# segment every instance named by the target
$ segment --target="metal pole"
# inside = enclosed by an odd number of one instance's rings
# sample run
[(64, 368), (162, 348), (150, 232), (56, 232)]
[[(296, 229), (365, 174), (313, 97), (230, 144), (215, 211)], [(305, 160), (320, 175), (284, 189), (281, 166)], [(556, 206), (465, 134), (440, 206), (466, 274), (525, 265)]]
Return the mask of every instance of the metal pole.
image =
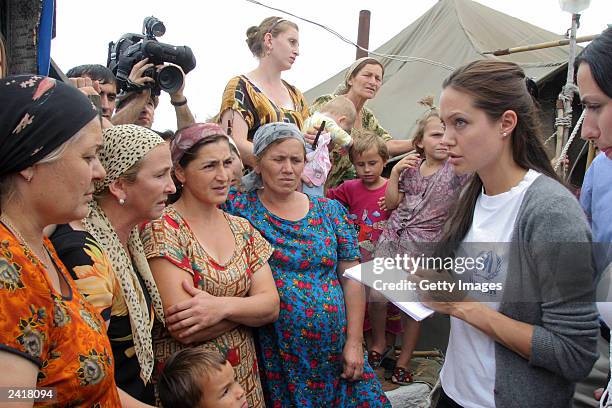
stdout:
[[(576, 88), (574, 84), (574, 65), (576, 54), (576, 34), (578, 22), (580, 15), (578, 14), (572, 14), (572, 23), (570, 32), (569, 53), (566, 84), (559, 96), (559, 100), (563, 102), (563, 115), (571, 120), (572, 114), (572, 102)], [(557, 147), (558, 153), (567, 142), (571, 127), (571, 123), (563, 123), (563, 130), (561, 139), (558, 134), (557, 141), (561, 143)], [(560, 175), (565, 179), (565, 166), (560, 166), (559, 169)], [(558, 155), (556, 159), (561, 159)]]
[[(571, 87), (574, 85), (574, 65), (576, 54), (576, 34), (578, 22), (580, 15), (578, 14), (572, 14), (572, 23), (570, 35), (569, 50), (569, 61), (568, 66), (566, 86)], [(573, 91), (572, 93), (570, 98), (573, 99)], [(570, 99), (570, 105), (571, 101)]]
[[(369, 46), (369, 42), (370, 22), (371, 12), (368, 10), (361, 10), (359, 16), (358, 36), (357, 40), (357, 44), (364, 49), (368, 50)], [(356, 50), (356, 59), (368, 56), (368, 52), (358, 48)]]

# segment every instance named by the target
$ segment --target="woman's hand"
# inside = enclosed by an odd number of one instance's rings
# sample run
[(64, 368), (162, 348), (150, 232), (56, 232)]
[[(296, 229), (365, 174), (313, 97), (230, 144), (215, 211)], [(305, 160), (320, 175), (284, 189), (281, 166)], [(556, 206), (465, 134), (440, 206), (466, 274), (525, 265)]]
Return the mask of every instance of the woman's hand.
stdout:
[(362, 379), (364, 364), (364, 351), (362, 342), (349, 340), (346, 341), (343, 351), (343, 373), (341, 374), (341, 378), (351, 381), (357, 381)]
[(189, 280), (185, 279), (182, 283), (183, 288), (192, 298), (169, 307), (166, 312), (166, 325), (171, 334), (181, 339), (186, 338), (195, 333), (203, 329), (213, 326), (223, 320), (226, 316), (223, 299), (219, 298), (193, 287)]
[(458, 287), (458, 282), (446, 271), (440, 271), (428, 269), (419, 269), (412, 275), (412, 280), (417, 282), (417, 286), (419, 289), (419, 298), (423, 304), (436, 312), (455, 316), (460, 304), (467, 301), (467, 293)]

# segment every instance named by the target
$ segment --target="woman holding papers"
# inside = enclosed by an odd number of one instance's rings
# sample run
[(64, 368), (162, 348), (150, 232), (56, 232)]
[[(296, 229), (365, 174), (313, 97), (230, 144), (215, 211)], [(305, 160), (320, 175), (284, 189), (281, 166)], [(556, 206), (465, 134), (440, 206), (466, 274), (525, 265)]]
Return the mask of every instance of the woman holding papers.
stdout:
[(303, 136), (294, 124), (272, 123), (261, 126), (254, 135), (253, 144), (257, 162), (253, 171), (243, 178), (244, 194), (231, 193), (225, 207), (226, 211), (247, 218), (274, 247), (275, 251), (269, 261), (280, 296), (280, 313), (277, 321), (258, 330), (260, 346), (259, 364), (263, 372), (262, 381), (267, 405), (271, 407), (309, 407), (313, 406), (370, 407), (390, 407), (370, 366), (364, 362), (363, 337), (362, 329), (365, 303), (364, 290), (360, 284), (342, 277), (344, 270), (358, 264), (359, 254), (355, 233), (348, 221), (346, 211), (339, 203), (322, 198), (313, 198), (296, 191), (304, 166), (305, 152)]
[[(442, 389), (439, 407), (570, 407), (575, 383), (588, 374), (597, 357), (596, 342), (599, 327), (594, 302), (593, 271), (589, 246), (591, 235), (582, 210), (573, 195), (558, 182), (539, 138), (536, 105), (528, 91), (524, 71), (513, 63), (486, 60), (471, 63), (458, 69), (444, 81), (440, 102), (441, 117), (445, 129), (444, 142), (449, 148), (449, 160), (457, 173), (475, 172), (475, 176), (461, 196), (456, 210), (449, 220), (443, 241), (451, 246), (453, 253), (471, 251), (477, 243), (495, 243), (491, 250), (477, 254), (486, 260), (486, 268), (469, 270), (454, 276), (462, 282), (501, 282), (504, 288), (494, 297), (479, 296), (493, 301), (448, 301), (441, 301), (440, 293), (424, 293), (427, 304), (437, 311), (451, 315), (451, 330), (446, 359), (440, 377)], [(479, 295), (470, 291), (469, 298)]]

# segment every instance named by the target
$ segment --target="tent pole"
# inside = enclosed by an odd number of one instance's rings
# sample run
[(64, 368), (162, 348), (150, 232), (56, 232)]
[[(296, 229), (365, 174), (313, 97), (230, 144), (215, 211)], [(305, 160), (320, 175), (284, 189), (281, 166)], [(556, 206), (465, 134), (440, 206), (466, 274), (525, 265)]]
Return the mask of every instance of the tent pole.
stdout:
[(589, 147), (588, 151), (586, 164), (585, 169), (585, 174), (591, 164), (594, 159), (595, 155), (595, 147), (593, 143), (591, 142), (587, 142), (589, 143)]
[[(496, 56), (507, 55), (515, 53), (522, 52), (537, 50), (548, 48), (568, 45), (571, 41), (568, 39), (547, 42), (524, 46), (515, 47), (493, 51), (487, 51), (482, 54), (491, 54)], [(594, 34), (596, 35), (591, 35), (579, 37), (576, 38), (576, 43), (580, 43), (584, 42), (591, 41), (599, 36), (599, 34)]]
[[(358, 34), (357, 43), (359, 46), (367, 50), (369, 46), (370, 21), (371, 13), (369, 10), (361, 10), (359, 16)], [(356, 50), (356, 60), (368, 56), (368, 52), (358, 48)]]
[[(570, 31), (569, 54), (566, 83), (559, 95), (559, 100), (562, 104), (563, 110), (558, 109), (558, 133), (562, 126), (562, 136), (560, 139), (557, 133), (557, 153), (564, 146), (567, 141), (572, 125), (572, 105), (574, 94), (577, 90), (574, 81), (574, 65), (576, 54), (576, 33), (580, 14), (572, 14), (572, 23)], [(559, 174), (564, 180), (566, 176), (565, 171), (565, 166), (559, 166)], [(557, 156), (557, 160), (563, 159)], [(561, 121), (562, 117), (566, 120)], [(559, 112), (562, 115), (560, 119)]]

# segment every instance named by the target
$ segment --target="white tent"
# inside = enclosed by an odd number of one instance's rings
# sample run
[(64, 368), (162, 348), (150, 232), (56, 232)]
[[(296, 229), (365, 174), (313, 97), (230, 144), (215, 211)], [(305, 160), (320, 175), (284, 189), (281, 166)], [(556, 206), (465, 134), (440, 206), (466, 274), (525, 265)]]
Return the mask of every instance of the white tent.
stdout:
[[(491, 58), (515, 62), (521, 65), (529, 76), (541, 84), (553, 78), (558, 71), (563, 71), (567, 65), (569, 46), (551, 48), (496, 57), (483, 52), (563, 39), (564, 37), (469, 0), (441, 0), (418, 19), (376, 50), (377, 53), (424, 58), (452, 67), (458, 67), (473, 60)], [(419, 61), (404, 62), (381, 58), (385, 71), (384, 82), (376, 98), (368, 102), (368, 106), (373, 110), (384, 128), (396, 139), (410, 138), (416, 120), (424, 109), (417, 104), (418, 100), (427, 95), (439, 96), (442, 82), (450, 73), (450, 69)], [(305, 93), (307, 100), (311, 102), (320, 95), (332, 93), (335, 87), (344, 80), (344, 70)], [(550, 108), (552, 117), (552, 106), (543, 106), (544, 110)], [(556, 94), (563, 84), (558, 84)]]

